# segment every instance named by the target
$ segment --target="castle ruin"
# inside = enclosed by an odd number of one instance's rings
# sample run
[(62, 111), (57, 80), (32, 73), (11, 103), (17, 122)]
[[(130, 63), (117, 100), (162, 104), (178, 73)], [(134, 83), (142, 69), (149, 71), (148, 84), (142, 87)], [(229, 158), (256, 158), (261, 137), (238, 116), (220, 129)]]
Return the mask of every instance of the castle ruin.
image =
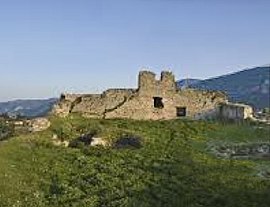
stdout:
[(137, 89), (111, 89), (107, 90), (101, 94), (62, 94), (59, 103), (54, 108), (53, 113), (60, 116), (66, 116), (71, 113), (79, 113), (86, 117), (107, 119), (116, 118), (122, 118), (142, 120), (174, 119), (178, 117), (189, 117), (193, 118), (212, 111), (215, 110), (220, 103), (226, 103), (227, 99), (226, 95), (220, 92), (203, 91), (194, 89), (178, 89), (176, 85), (175, 78), (171, 72), (166, 71), (162, 71), (160, 79), (156, 80), (156, 74), (149, 71), (141, 71), (139, 74)]

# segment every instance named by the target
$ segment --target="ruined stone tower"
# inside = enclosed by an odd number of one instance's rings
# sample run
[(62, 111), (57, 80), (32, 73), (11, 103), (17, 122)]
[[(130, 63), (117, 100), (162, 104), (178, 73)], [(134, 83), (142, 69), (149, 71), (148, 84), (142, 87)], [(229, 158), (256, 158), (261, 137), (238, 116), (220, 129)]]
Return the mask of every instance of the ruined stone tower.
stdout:
[(140, 94), (140, 95), (151, 96), (161, 96), (167, 93), (175, 93), (176, 89), (175, 77), (172, 73), (167, 71), (163, 71), (159, 80), (156, 79), (156, 74), (152, 72), (148, 71), (141, 71), (139, 74), (138, 86), (138, 90)]

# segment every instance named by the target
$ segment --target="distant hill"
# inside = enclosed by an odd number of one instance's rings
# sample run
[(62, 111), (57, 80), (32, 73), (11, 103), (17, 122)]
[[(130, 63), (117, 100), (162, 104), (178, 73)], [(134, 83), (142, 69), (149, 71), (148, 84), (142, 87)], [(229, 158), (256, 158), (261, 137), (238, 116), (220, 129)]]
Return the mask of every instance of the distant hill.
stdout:
[[(270, 65), (265, 65), (267, 66), (263, 66), (245, 70), (231, 74), (225, 75), (219, 77), (203, 80), (198, 80), (194, 82), (189, 82), (189, 87), (194, 88), (210, 90), (218, 90), (223, 91), (227, 93), (231, 101), (247, 103), (258, 109), (269, 107), (269, 103), (270, 97), (269, 98), (270, 88), (269, 90), (270, 84)], [(182, 80), (177, 82), (178, 86), (183, 88), (183, 83), (187, 82), (186, 80)]]
[(43, 116), (47, 114), (52, 108), (55, 103), (56, 103), (58, 99), (54, 98), (49, 98), (51, 99), (37, 100), (19, 100), (4, 102), (0, 102), (0, 114), (7, 114), (10, 116), (18, 115), (28, 117), (34, 117)]
[(191, 85), (194, 85), (200, 82), (201, 81), (203, 80), (197, 79), (184, 79), (179, 81), (178, 80), (177, 85), (181, 88), (185, 88)]

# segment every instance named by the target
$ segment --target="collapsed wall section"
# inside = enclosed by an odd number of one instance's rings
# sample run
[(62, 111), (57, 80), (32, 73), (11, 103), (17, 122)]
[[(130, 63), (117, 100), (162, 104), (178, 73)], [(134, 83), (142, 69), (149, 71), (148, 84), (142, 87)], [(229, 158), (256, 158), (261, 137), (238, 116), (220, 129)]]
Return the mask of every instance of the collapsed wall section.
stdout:
[(60, 116), (66, 116), (70, 113), (79, 113), (87, 117), (100, 118), (104, 118), (104, 114), (108, 111), (113, 110), (120, 106), (125, 102), (131, 98), (135, 92), (135, 90), (129, 89), (110, 89), (101, 94), (87, 94), (83, 95), (77, 94), (69, 94), (61, 97), (60, 102), (53, 108), (53, 113)]

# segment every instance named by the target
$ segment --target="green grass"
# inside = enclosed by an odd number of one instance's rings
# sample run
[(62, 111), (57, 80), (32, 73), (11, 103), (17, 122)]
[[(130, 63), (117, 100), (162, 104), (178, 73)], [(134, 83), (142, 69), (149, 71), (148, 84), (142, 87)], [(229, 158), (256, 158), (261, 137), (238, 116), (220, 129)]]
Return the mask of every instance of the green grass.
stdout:
[[(29, 207), (27, 206), (41, 207), (45, 206), (52, 207), (70, 206), (74, 207), (125, 206), (179, 206), (196, 207), (205, 206), (216, 207), (269, 206), (270, 181), (257, 176), (257, 163), (253, 161), (218, 159), (207, 153), (204, 149), (208, 142), (223, 140), (227, 142), (262, 141), (269, 139), (268, 129), (260, 129), (246, 125), (224, 124), (184, 120), (162, 121), (103, 120), (86, 119), (76, 115), (65, 118), (51, 117), (52, 124), (51, 128), (43, 132), (19, 136), (0, 143), (0, 206)], [(133, 134), (143, 138), (143, 147), (139, 149), (119, 149), (95, 147), (83, 147), (75, 149), (54, 146), (50, 139), (54, 133), (65, 140), (71, 140), (82, 134), (91, 131), (95, 131), (99, 137), (107, 138), (111, 143), (122, 134)], [(266, 165), (270, 162), (261, 162)]]
[(207, 137), (213, 140), (220, 140), (239, 143), (240, 142), (250, 142), (254, 141), (257, 142), (261, 142), (270, 141), (270, 126), (258, 125), (247, 122), (243, 122), (245, 123), (238, 123), (232, 124), (234, 123), (226, 124), (220, 124), (221, 126), (218, 130), (212, 131), (207, 132)]

